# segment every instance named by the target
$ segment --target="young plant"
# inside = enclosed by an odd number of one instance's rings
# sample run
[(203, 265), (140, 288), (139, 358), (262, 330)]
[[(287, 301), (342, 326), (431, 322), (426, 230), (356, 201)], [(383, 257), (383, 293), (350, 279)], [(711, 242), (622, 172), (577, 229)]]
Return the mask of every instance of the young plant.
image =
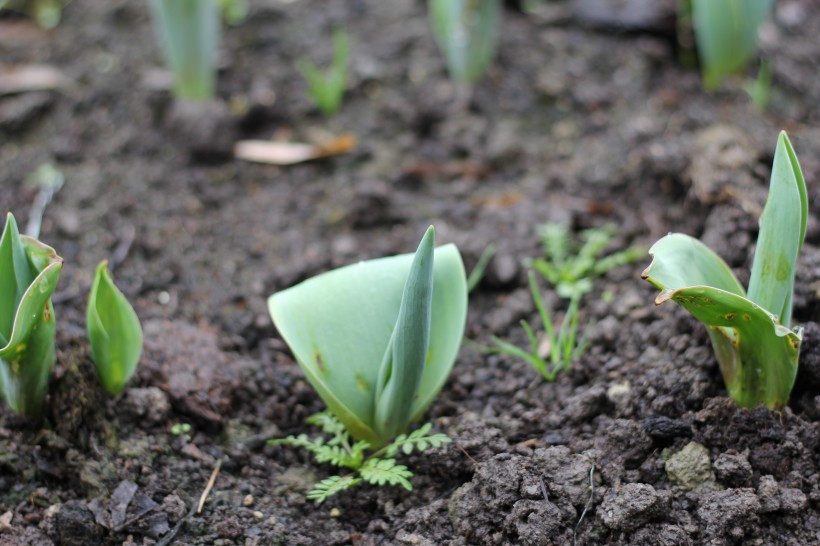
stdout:
[(150, 0), (154, 21), (164, 49), (168, 65), (173, 75), (173, 90), (176, 98), (198, 101), (206, 101), (214, 98), (220, 30), (220, 0)]
[(428, 9), (434, 34), (446, 60), (451, 79), (458, 84), (472, 84), (481, 78), (495, 55), (501, 7), (501, 0), (428, 0)]
[(143, 336), (139, 319), (126, 298), (114, 284), (107, 266), (107, 261), (102, 261), (97, 268), (90, 294), (87, 312), (87, 332), (98, 377), (105, 391), (113, 396), (119, 394), (135, 371), (142, 352)]
[[(541, 226), (540, 233), (545, 256), (529, 261), (529, 265), (555, 287), (556, 293), (561, 297), (569, 300), (568, 309), (560, 325), (553, 325), (552, 317), (541, 297), (538, 284), (532, 271), (528, 275), (530, 291), (546, 332), (546, 346), (544, 350), (532, 327), (525, 321), (521, 320), (530, 344), (529, 352), (496, 337), (492, 338), (497, 347), (490, 351), (520, 357), (530, 364), (548, 381), (553, 381), (560, 372), (567, 371), (574, 360), (580, 357), (587, 348), (585, 336), (578, 336), (580, 302), (583, 296), (592, 290), (592, 279), (616, 267), (636, 261), (643, 254), (643, 249), (633, 247), (601, 257), (603, 252), (614, 236), (610, 227), (588, 229), (581, 233), (582, 243), (578, 246), (571, 243), (569, 229), (563, 225), (550, 223)], [(550, 358), (547, 362), (543, 354)]]
[(725, 76), (743, 70), (755, 54), (759, 26), (768, 17), (775, 0), (691, 0), (691, 14), (697, 49), (701, 61), (704, 85), (707, 90), (715, 90)]
[(270, 297), (268, 303), (274, 323), (310, 382), (336, 418), (344, 425), (351, 437), (377, 449), (388, 444), (421, 417), (443, 385), (457, 356), (466, 323), (467, 291), (465, 270), (457, 248), (450, 244), (434, 250), (434, 230), (431, 226), (424, 235), (416, 253), (365, 261), (316, 276)]
[(0, 10), (9, 9), (23, 12), (36, 21), (39, 26), (45, 29), (53, 29), (58, 25), (62, 17), (62, 11), (64, 7), (70, 0), (0, 0)]
[(580, 295), (576, 295), (571, 298), (568, 309), (560, 326), (556, 331), (551, 315), (543, 301), (534, 273), (530, 272), (528, 276), (530, 291), (546, 332), (546, 352), (550, 358), (548, 363), (542, 355), (541, 345), (534, 331), (527, 321), (522, 320), (521, 324), (528, 336), (530, 347), (529, 352), (493, 336), (492, 340), (497, 346), (489, 351), (518, 357), (526, 361), (548, 381), (553, 381), (559, 373), (567, 371), (574, 360), (580, 357), (586, 349), (587, 343), (583, 338), (579, 341), (577, 336), (579, 323), (579, 307)]
[(794, 150), (785, 132), (780, 132), (773, 164), (768, 198), (759, 222), (760, 228), (748, 291), (744, 291), (726, 263), (701, 242), (685, 234), (670, 234), (656, 242), (649, 251), (654, 259), (641, 276), (661, 290), (654, 303), (675, 301), (708, 327), (711, 340), (729, 395), (742, 407), (753, 407), (761, 403), (774, 410), (787, 404), (796, 376), (801, 338), (801, 329), (791, 330), (793, 291), (796, 261), (805, 237), (808, 214), (808, 203), (805, 182)]
[(345, 88), (347, 71), (349, 48), (349, 39), (347, 33), (341, 29), (336, 29), (333, 34), (333, 61), (331, 69), (327, 73), (323, 73), (317, 66), (306, 60), (299, 61), (297, 66), (308, 84), (308, 93), (311, 100), (325, 115), (330, 116), (336, 113), (340, 107)]
[(351, 470), (348, 474), (331, 476), (316, 484), (306, 497), (320, 504), (334, 494), (364, 482), (376, 485), (400, 485), (410, 492), (413, 488), (409, 479), (414, 475), (405, 465), (397, 464), (395, 457), (400, 451), (406, 455), (410, 455), (413, 451), (422, 452), (431, 447), (437, 447), (451, 442), (450, 438), (443, 434), (430, 434), (431, 424), (426, 424), (409, 434), (400, 434), (387, 445), (369, 454), (370, 444), (365, 440), (352, 441), (344, 425), (327, 410), (309, 417), (308, 422), (321, 428), (329, 438), (310, 439), (306, 434), (268, 441), (270, 445), (284, 444), (304, 448), (314, 455), (315, 461)]
[(579, 298), (592, 290), (592, 279), (602, 275), (616, 267), (638, 261), (646, 248), (632, 247), (602, 257), (601, 255), (613, 238), (613, 228), (609, 226), (584, 230), (581, 234), (581, 245), (573, 245), (568, 228), (561, 224), (549, 223), (540, 227), (542, 246), (545, 256), (530, 261), (529, 265), (555, 287), (557, 295), (566, 299)]
[(59, 279), (63, 261), (53, 249), (32, 238), (20, 235), (14, 216), (9, 212), (0, 242), (0, 390), (4, 399), (14, 411), (36, 417), (40, 415), (50, 373), (55, 361), (55, 320), (53, 307), (50, 299)]

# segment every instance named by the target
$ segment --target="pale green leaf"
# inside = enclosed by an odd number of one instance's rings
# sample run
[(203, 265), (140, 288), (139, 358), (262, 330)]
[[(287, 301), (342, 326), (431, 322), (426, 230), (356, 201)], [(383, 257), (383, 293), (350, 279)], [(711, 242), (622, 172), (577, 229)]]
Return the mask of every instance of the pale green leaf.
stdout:
[(425, 234), (414, 256), (404, 288), (397, 320), (380, 366), (376, 384), (374, 420), (377, 434), (384, 441), (388, 441), (407, 428), (421, 378), (424, 371), (428, 352), (432, 307), (435, 232), (431, 226)]
[(501, 9), (501, 0), (428, 0), (428, 8), (434, 33), (437, 41), (444, 54), (451, 78), (458, 83), (474, 83), (483, 75), (495, 55)]
[(20, 235), (14, 217), (9, 213), (0, 242), (0, 389), (4, 398), (14, 411), (25, 413), (36, 416), (40, 413), (51, 369), (55, 360), (54, 342), (55, 328), (54, 310), (50, 299), (59, 279), (63, 261), (53, 249), (32, 238)]
[[(274, 323), (312, 384), (329, 408), (355, 438), (367, 440), (375, 446), (384, 445), (391, 438), (383, 438), (376, 432), (374, 407), (378, 373), (398, 316), (405, 284), (414, 255), (406, 254), (358, 263), (316, 276), (270, 297), (268, 303)], [(465, 326), (467, 299), (466, 276), (459, 252), (454, 245), (446, 245), (434, 250), (433, 287), (430, 339), (425, 368), (410, 413), (410, 422), (419, 419), (443, 385), (457, 356)]]
[(135, 371), (142, 352), (143, 336), (141, 326), (137, 315), (124, 295), (114, 284), (107, 266), (107, 260), (98, 265), (90, 293), (86, 318), (87, 332), (98, 377), (105, 391), (112, 395), (119, 394)]
[(753, 57), (756, 48), (758, 29), (761, 23), (770, 13), (774, 0), (692, 0), (692, 18), (698, 51), (703, 69), (704, 86), (708, 89), (714, 89), (725, 76), (743, 69)]

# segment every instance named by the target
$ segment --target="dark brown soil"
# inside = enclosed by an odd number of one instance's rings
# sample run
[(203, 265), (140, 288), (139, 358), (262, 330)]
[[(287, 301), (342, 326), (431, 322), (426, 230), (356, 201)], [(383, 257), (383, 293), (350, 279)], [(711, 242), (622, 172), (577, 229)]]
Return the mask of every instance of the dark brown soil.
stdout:
[[(798, 272), (795, 318), (806, 326), (801, 372), (791, 405), (782, 412), (738, 409), (728, 400), (704, 328), (672, 304), (654, 308), (654, 290), (638, 278), (647, 262), (610, 271), (583, 302), (583, 320), (590, 322), (590, 348), (570, 372), (547, 384), (527, 364), (466, 345), (428, 418), (455, 443), (404, 461), (416, 471), (413, 491), (362, 486), (317, 507), (304, 498), (309, 485), (333, 472), (292, 448), (266, 446), (266, 438), (308, 431), (303, 419), (322, 407), (266, 315), (266, 296), (321, 271), (362, 259), (410, 251), (428, 224), (436, 224), (440, 242), (457, 242), (469, 269), (489, 242), (500, 248), (481, 285), (471, 296), (467, 338), (485, 345), (493, 334), (523, 345), (519, 319), (535, 317), (521, 261), (540, 252), (535, 227), (550, 220), (578, 229), (612, 223), (619, 227), (612, 249), (648, 245), (671, 230), (702, 237), (746, 279), (778, 129), (788, 129), (806, 174), (812, 205), (820, 194), (820, 78), (820, 14), (812, 0), (781, 0), (760, 45), (775, 71), (771, 104), (766, 114), (755, 113), (738, 78), (711, 95), (703, 92), (697, 72), (681, 66), (670, 24), (675, 2), (629, 2), (632, 11), (621, 13), (591, 1), (545, 0), (536, 15), (505, 9), (498, 60), (465, 102), (454, 91), (432, 38), (422, 2), (409, 0), (255, 1), (249, 21), (225, 32), (217, 104), (192, 112), (153, 84), (160, 60), (143, 0), (73, 0), (59, 28), (44, 34), (14, 16), (0, 18), (0, 53), (3, 63), (53, 64), (74, 82), (67, 90), (0, 96), (0, 214), (10, 209), (24, 225), (35, 192), (22, 182), (41, 163), (56, 161), (67, 181), (47, 211), (41, 237), (67, 261), (54, 303), (59, 325), (58, 360), (44, 425), (0, 412), (0, 516), (0, 544), (118, 544), (321, 545), (820, 544), (820, 298), (820, 224), (813, 214)], [(137, 377), (117, 399), (104, 398), (94, 382), (84, 331), (85, 298), (96, 263), (117, 253), (124, 257), (114, 274), (145, 324), (146, 350)], [(284, 168), (232, 161), (225, 154), (232, 139), (289, 134), (302, 141), (318, 130), (356, 134), (361, 144), (352, 154)], [(348, 90), (339, 116), (327, 121), (309, 104), (294, 61), (330, 59), (329, 32), (338, 25), (349, 30), (353, 44)], [(222, 467), (201, 513), (195, 507), (218, 460)], [(187, 434), (171, 432), (181, 422), (192, 425)]]

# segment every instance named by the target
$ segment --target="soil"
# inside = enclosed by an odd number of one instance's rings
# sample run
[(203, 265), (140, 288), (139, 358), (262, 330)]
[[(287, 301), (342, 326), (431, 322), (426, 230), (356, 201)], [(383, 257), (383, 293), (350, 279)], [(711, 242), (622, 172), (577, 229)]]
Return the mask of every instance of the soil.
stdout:
[[(420, 0), (254, 1), (248, 21), (224, 32), (217, 102), (200, 108), (174, 103), (156, 72), (161, 66), (145, 2), (73, 0), (56, 30), (44, 33), (16, 15), (0, 17), (0, 51), (4, 63), (53, 65), (73, 82), (67, 89), (0, 96), (0, 213), (10, 209), (25, 226), (35, 191), (23, 182), (42, 163), (55, 162), (67, 179), (44, 216), (41, 239), (56, 248), (66, 263), (54, 302), (59, 321), (58, 358), (43, 424), (1, 410), (0, 417), (0, 544), (435, 545), (820, 544), (820, 298), (820, 224), (814, 211), (798, 268), (795, 317), (805, 328), (800, 373), (792, 401), (782, 412), (739, 409), (728, 399), (704, 328), (674, 304), (653, 307), (654, 290), (638, 278), (647, 261), (618, 268), (598, 279), (582, 306), (582, 321), (589, 325), (590, 349), (552, 384), (522, 361), (479, 351), (494, 335), (524, 345), (519, 319), (537, 320), (521, 261), (540, 254), (537, 226), (549, 220), (578, 230), (609, 224), (618, 226), (611, 250), (650, 244), (671, 230), (702, 237), (746, 280), (778, 130), (788, 129), (807, 177), (810, 204), (820, 196), (820, 79), (820, 14), (811, 0), (782, 0), (761, 35), (761, 50), (774, 69), (770, 104), (765, 113), (756, 113), (737, 78), (706, 94), (695, 69), (680, 64), (672, 1), (615, 3), (561, 0), (540, 2), (536, 13), (523, 13), (512, 1), (505, 8), (497, 61), (467, 97), (451, 86)], [(499, 249), (470, 302), (466, 344), (427, 418), (454, 443), (402, 461), (415, 471), (414, 489), (360, 486), (317, 506), (304, 497), (310, 485), (333, 472), (293, 448), (266, 445), (266, 439), (310, 431), (303, 419), (323, 408), (271, 323), (266, 297), (314, 274), (362, 259), (411, 251), (430, 223), (437, 225), (439, 242), (457, 242), (469, 270), (490, 242)], [(145, 324), (146, 348), (137, 376), (119, 398), (104, 397), (95, 382), (84, 330), (85, 297), (97, 262), (118, 255), (114, 275)], [(230, 143), (237, 138), (309, 137), (319, 131), (356, 134), (360, 146), (349, 154), (285, 168), (230, 160)], [(309, 102), (295, 60), (329, 61), (331, 29), (346, 27), (353, 42), (348, 87), (340, 114), (327, 120)], [(201, 511), (196, 506), (215, 467), (219, 472)], [(547, 291), (547, 304), (559, 309), (563, 302)]]

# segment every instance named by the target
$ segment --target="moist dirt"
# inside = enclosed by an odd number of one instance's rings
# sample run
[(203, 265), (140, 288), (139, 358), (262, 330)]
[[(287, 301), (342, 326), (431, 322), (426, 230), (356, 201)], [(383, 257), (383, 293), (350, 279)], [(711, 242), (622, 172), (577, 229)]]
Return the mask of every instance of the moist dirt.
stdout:
[[(672, 303), (654, 307), (655, 291), (638, 276), (649, 260), (618, 268), (597, 279), (581, 307), (591, 345), (570, 371), (548, 384), (523, 361), (481, 351), (493, 335), (524, 346), (520, 319), (538, 320), (527, 289), (525, 259), (540, 255), (537, 225), (557, 221), (576, 231), (612, 224), (617, 232), (609, 250), (649, 244), (672, 230), (705, 240), (747, 281), (777, 133), (788, 129), (802, 164), (812, 207), (820, 193), (819, 12), (810, 0), (782, 0), (761, 35), (761, 49), (774, 71), (767, 112), (756, 113), (737, 78), (707, 95), (694, 68), (683, 66), (674, 28), (674, 2), (543, 1), (532, 15), (506, 2), (497, 61), (468, 95), (453, 88), (431, 34), (423, 2), (406, 0), (254, 1), (248, 21), (224, 32), (217, 101), (204, 106), (175, 103), (167, 92), (145, 2), (73, 0), (58, 27), (46, 33), (14, 15), (0, 17), (0, 59), (5, 64), (52, 64), (72, 82), (61, 90), (0, 95), (0, 213), (10, 209), (24, 226), (36, 191), (24, 181), (42, 163), (54, 162), (67, 178), (43, 219), (41, 238), (66, 260), (54, 303), (58, 321), (58, 359), (42, 424), (0, 410), (0, 545), (180, 544), (252, 545), (769, 545), (820, 544), (820, 297), (820, 225), (813, 211), (797, 273), (795, 319), (805, 326), (800, 372), (792, 401), (783, 411), (737, 409), (727, 398), (705, 329)], [(471, 298), (465, 343), (449, 380), (427, 415), (454, 443), (403, 460), (415, 473), (413, 490), (360, 486), (317, 506), (304, 497), (312, 484), (334, 472), (294, 448), (266, 445), (266, 439), (310, 431), (304, 419), (323, 408), (267, 316), (266, 297), (307, 277), (354, 261), (410, 251), (431, 222), (442, 242), (457, 242), (469, 270), (489, 243), (499, 249)], [(97, 388), (84, 331), (85, 299), (96, 263), (113, 255), (114, 276), (143, 321), (147, 345), (137, 375), (119, 398), (107, 398)], [(359, 146), (351, 153), (286, 168), (230, 159), (235, 139), (277, 137), (303, 141), (345, 133), (355, 134)], [(309, 103), (295, 60), (330, 61), (330, 35), (335, 26), (348, 29), (352, 42), (348, 87), (340, 114), (327, 120)], [(561, 313), (563, 303), (545, 287), (547, 304)], [(216, 468), (216, 477), (201, 510), (197, 507)]]

